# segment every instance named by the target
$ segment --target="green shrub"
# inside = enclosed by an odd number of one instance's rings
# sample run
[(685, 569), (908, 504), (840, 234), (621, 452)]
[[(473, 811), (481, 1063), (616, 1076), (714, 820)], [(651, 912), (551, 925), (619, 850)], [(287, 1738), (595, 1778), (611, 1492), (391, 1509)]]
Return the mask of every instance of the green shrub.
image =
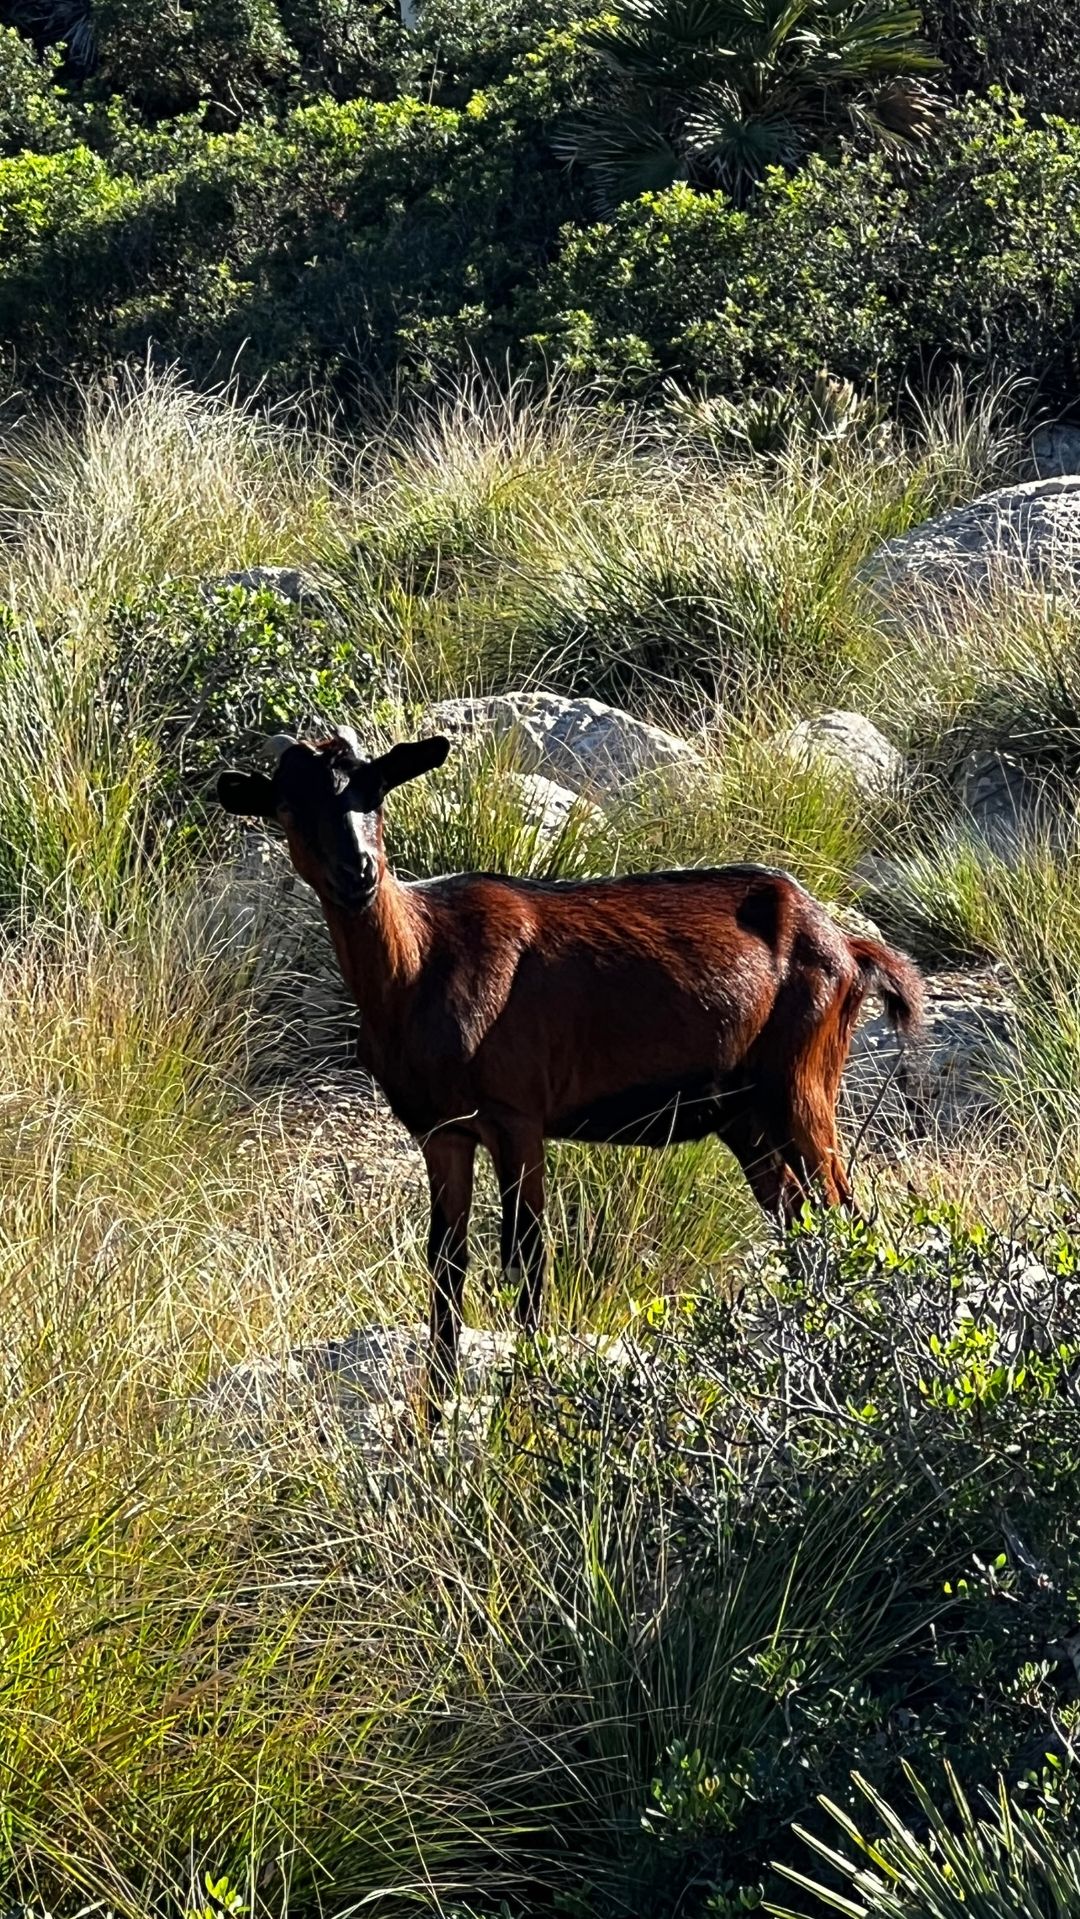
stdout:
[(926, 0), (924, 16), (927, 34), (943, 61), (954, 91), (983, 93), (997, 86), (1022, 97), (1032, 108), (1074, 119), (1080, 115), (1080, 52), (1069, 15), (1055, 0)]
[[(227, 113), (207, 123), (193, 81), (160, 124), (153, 108), (79, 107), (80, 145), (0, 161), (0, 213), (8, 242), (0, 273), (0, 330), (28, 368), (89, 367), (152, 341), (201, 377), (217, 377), (238, 358), (244, 381), (265, 380), (276, 394), (329, 389), (352, 406), (371, 384), (405, 377), (415, 391), (466, 361), (553, 363), (620, 389), (653, 388), (665, 375), (729, 398), (811, 384), (823, 367), (872, 403), (876, 384), (889, 404), (906, 379), (934, 381), (949, 367), (1023, 375), (1055, 402), (1071, 399), (1080, 377), (1075, 344), (1080, 242), (1072, 185), (1080, 134), (1066, 123), (1030, 124), (1000, 99), (955, 111), (918, 165), (852, 151), (830, 162), (818, 157), (792, 179), (774, 171), (739, 213), (724, 196), (678, 187), (625, 206), (609, 224), (585, 227), (585, 186), (557, 163), (552, 130), (589, 95), (589, 68), (581, 25), (529, 30), (516, 15), (484, 33), (461, 25), (460, 73), (421, 87), (421, 68), (436, 42), (419, 44), (396, 97), (387, 74), (372, 74), (370, 95), (339, 102), (326, 90), (308, 104), (283, 81), (273, 114), (236, 119), (247, 98), (242, 62)], [(53, 127), (39, 91), (11, 125), (45, 119), (34, 139), (53, 146), (68, 123), (62, 101)], [(179, 30), (231, 72), (229, 46), (185, 14)], [(292, 41), (268, 25), (270, 39), (292, 72)], [(259, 38), (264, 28), (245, 14), (236, 29)], [(134, 10), (153, 40), (161, 23)]]
[(29, 42), (11, 27), (0, 28), (0, 155), (11, 156), (25, 149), (50, 153), (69, 144), (73, 138), (72, 115), (64, 96), (54, 83), (59, 65), (58, 58), (40, 59)]
[(314, 98), (324, 92), (342, 101), (363, 95), (386, 101), (407, 87), (412, 68), (409, 37), (402, 32), (400, 8), (393, 0), (278, 0), (282, 28), (295, 52), (300, 71), (300, 90), (305, 97)]
[[(579, 1891), (583, 1911), (602, 1915), (630, 1899), (651, 1915), (737, 1911), (783, 1840), (781, 1821), (806, 1805), (808, 1780), (837, 1779), (846, 1804), (852, 1764), (877, 1783), (896, 1780), (900, 1763), (949, 1760), (969, 1783), (986, 1782), (1029, 1750), (1037, 1767), (1052, 1698), (1071, 1723), (1067, 1680), (1044, 1649), (1071, 1605), (1076, 1569), (1053, 1521), (1076, 1465), (1075, 1241), (1054, 1231), (1022, 1248), (984, 1229), (969, 1235), (954, 1215), (914, 1211), (900, 1235), (833, 1224), (770, 1259), (744, 1297), (726, 1304), (709, 1288), (689, 1312), (655, 1299), (647, 1379), (582, 1392), (565, 1373), (533, 1386), (549, 1447), (543, 1497), (566, 1500), (586, 1451), (596, 1462), (594, 1530), (576, 1608), (550, 1643), (570, 1699), (588, 1703), (577, 1720), (589, 1800), (564, 1816), (564, 1839), (584, 1852)], [(679, 1596), (664, 1620), (645, 1630), (652, 1567), (663, 1565)], [(655, 1474), (656, 1497), (644, 1495), (642, 1476)]]
[(737, 212), (720, 196), (699, 196), (686, 186), (643, 197), (609, 223), (566, 236), (563, 250), (541, 289), (537, 340), (551, 357), (582, 375), (647, 385), (666, 375), (735, 393), (811, 379), (821, 366), (864, 387), (877, 381), (890, 396), (905, 379), (956, 366), (969, 373), (991, 369), (1039, 381), (1048, 399), (1071, 399), (1080, 378), (1074, 343), (1080, 291), (1080, 222), (1073, 187), (1080, 148), (1080, 131), (1062, 123), (1036, 127), (999, 102), (968, 107), (953, 116), (939, 144), (917, 169), (897, 171), (880, 156), (811, 161), (794, 180), (774, 174), (747, 211)]
[(104, 660), (102, 696), (116, 712), (118, 726), (140, 726), (157, 739), (160, 756), (159, 778), (180, 805), (201, 789), (223, 758), (252, 752), (270, 733), (316, 727), (367, 709), (371, 705), (374, 661), (341, 632), (340, 624), (264, 589), (171, 583), (113, 607), (103, 636)]
[(498, 85), (509, 78), (523, 56), (535, 54), (550, 34), (563, 33), (582, 18), (582, 9), (576, 0), (424, 0), (416, 27), (409, 37), (428, 62), (442, 104), (464, 106), (474, 91)]
[[(130, 181), (83, 145), (52, 155), (30, 153), (0, 161), (0, 222), (5, 234), (5, 257), (0, 274), (0, 333), (11, 346), (32, 360), (71, 350), (85, 355), (98, 346), (102, 307), (128, 294), (139, 279), (133, 256), (123, 263), (124, 236), (129, 236), (141, 202)], [(70, 329), (78, 334), (78, 348), (70, 336)]]
[(327, 96), (274, 124), (253, 119), (234, 133), (209, 134), (182, 122), (172, 152), (160, 134), (110, 126), (107, 159), (78, 147), (52, 161), (34, 157), (0, 162), (0, 215), (10, 236), (0, 278), (0, 330), (29, 362), (90, 366), (151, 339), (205, 375), (239, 361), (246, 382), (267, 378), (278, 394), (390, 376), (404, 356), (420, 378), (468, 346), (496, 350), (512, 294), (551, 245), (567, 209), (560, 172), (543, 139), (543, 124), (572, 88), (578, 61), (574, 36), (563, 36), (492, 92), (474, 96), (462, 113), (407, 97), (385, 105), (362, 99), (339, 105)]
[(275, 92), (285, 91), (296, 70), (296, 55), (284, 32), (276, 0), (192, 0), (188, 6), (162, 10), (149, 0), (95, 0), (93, 15), (97, 46), (94, 85), (106, 99), (117, 94), (140, 115), (152, 120), (174, 116), (205, 105), (228, 123), (259, 109)]

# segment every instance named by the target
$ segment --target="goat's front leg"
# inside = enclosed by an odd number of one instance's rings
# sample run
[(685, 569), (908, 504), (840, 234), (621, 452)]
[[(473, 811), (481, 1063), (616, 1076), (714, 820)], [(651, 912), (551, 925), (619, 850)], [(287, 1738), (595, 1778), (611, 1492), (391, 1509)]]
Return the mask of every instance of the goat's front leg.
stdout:
[(501, 1261), (507, 1279), (518, 1284), (518, 1316), (521, 1327), (527, 1333), (535, 1332), (539, 1322), (546, 1262), (543, 1233), (544, 1193), (543, 1135), (536, 1130), (522, 1128), (500, 1134), (495, 1160), (502, 1204)]
[(429, 1180), (431, 1203), (428, 1261), (431, 1283), (429, 1364), (427, 1386), (429, 1428), (437, 1424), (443, 1399), (454, 1387), (458, 1370), (458, 1348), (465, 1275), (468, 1263), (468, 1228), (473, 1186), (475, 1142), (461, 1135), (431, 1135), (423, 1149)]

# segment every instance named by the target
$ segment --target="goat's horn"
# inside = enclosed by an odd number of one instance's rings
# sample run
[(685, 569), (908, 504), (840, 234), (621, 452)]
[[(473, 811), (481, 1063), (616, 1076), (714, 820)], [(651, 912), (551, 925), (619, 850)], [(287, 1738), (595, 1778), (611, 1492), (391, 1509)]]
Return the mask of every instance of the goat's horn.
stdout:
[(288, 734), (282, 733), (268, 738), (262, 743), (261, 752), (274, 763), (278, 763), (286, 751), (297, 744), (296, 738)]

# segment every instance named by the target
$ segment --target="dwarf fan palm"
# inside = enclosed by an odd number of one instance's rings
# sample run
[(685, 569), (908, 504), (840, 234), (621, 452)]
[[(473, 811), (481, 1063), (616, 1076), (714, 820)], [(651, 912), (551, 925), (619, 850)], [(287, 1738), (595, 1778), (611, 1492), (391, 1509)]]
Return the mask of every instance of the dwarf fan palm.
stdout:
[(607, 97), (566, 124), (555, 139), (558, 151), (592, 170), (602, 199), (609, 205), (684, 177), (701, 186), (721, 187), (740, 200), (771, 165), (792, 166), (847, 118), (870, 127), (880, 136), (910, 142), (930, 130), (936, 103), (926, 81), (939, 65), (923, 41), (921, 9), (902, 0), (620, 0), (585, 40), (610, 75)]

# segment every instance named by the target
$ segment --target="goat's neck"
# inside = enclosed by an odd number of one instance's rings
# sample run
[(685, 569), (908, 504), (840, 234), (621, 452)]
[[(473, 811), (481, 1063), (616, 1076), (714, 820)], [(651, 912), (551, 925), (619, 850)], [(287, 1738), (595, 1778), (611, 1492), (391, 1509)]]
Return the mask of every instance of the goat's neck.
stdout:
[(324, 913), (343, 976), (365, 1023), (378, 1027), (402, 1009), (422, 970), (428, 931), (423, 913), (407, 891), (386, 871), (372, 905), (360, 911), (342, 910), (324, 901)]

